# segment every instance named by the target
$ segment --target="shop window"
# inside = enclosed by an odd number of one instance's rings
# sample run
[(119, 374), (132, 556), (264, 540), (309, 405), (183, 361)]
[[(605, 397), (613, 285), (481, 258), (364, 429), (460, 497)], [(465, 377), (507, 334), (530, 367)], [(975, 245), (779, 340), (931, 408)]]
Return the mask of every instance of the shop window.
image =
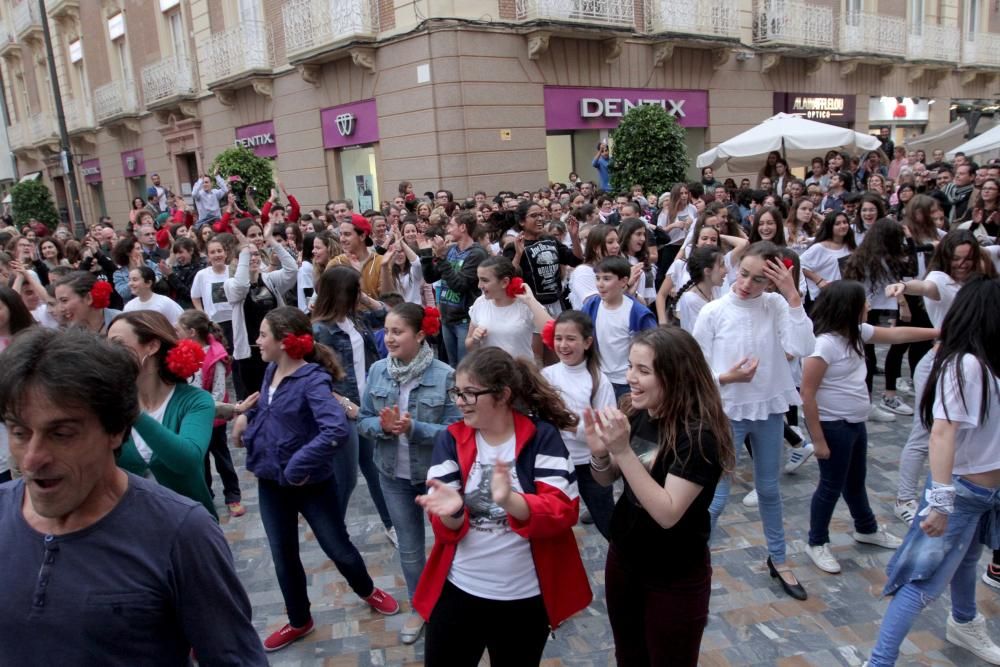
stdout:
[(381, 201), (379, 197), (375, 152), (372, 146), (357, 147), (340, 151), (339, 159), (344, 197), (353, 201), (355, 212), (362, 213), (379, 207)]

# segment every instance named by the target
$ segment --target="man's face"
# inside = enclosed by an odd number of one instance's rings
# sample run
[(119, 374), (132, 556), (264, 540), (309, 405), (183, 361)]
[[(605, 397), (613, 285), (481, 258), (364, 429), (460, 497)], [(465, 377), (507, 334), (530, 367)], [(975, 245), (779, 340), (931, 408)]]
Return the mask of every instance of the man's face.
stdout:
[(932, 157), (934, 162), (940, 162), (944, 160), (944, 151), (939, 149), (932, 151)]
[(345, 203), (340, 202), (333, 205), (333, 213), (337, 222), (342, 224), (351, 220), (351, 211)]
[(372, 219), (372, 224), (373, 240), (380, 241), (385, 238), (387, 229), (387, 223), (386, 219), (380, 216), (377, 216)]
[(742, 179), (741, 178), (740, 187), (743, 189), (748, 189), (750, 186), (750, 180), (746, 178)]
[(100, 236), (102, 243), (110, 247), (114, 243), (117, 236), (115, 230), (107, 227), (103, 227), (100, 232)]
[(714, 190), (715, 201), (717, 201), (724, 204), (728, 203), (728, 193), (724, 187), (716, 187)]
[(401, 209), (405, 208), (405, 201), (404, 197), (400, 196), (396, 196), (393, 200), (393, 204), (397, 209)]
[(968, 164), (963, 164), (956, 169), (954, 180), (955, 184), (960, 187), (966, 186), (973, 182), (973, 175)]
[(103, 502), (102, 495), (116, 473), (112, 451), (121, 444), (123, 434), (106, 434), (95, 413), (85, 408), (68, 406), (37, 390), (29, 389), (17, 415), (6, 415), (11, 456), (24, 477), (28, 505), (34, 514), (68, 527), (74, 517), (86, 518), (92, 510)]
[(340, 223), (339, 227), (340, 231), (340, 242), (342, 249), (346, 252), (353, 253), (358, 252), (363, 244), (361, 237), (352, 224), (348, 223)]
[(475, 201), (477, 206), (479, 206), (483, 204), (486, 200), (486, 196), (482, 193), (477, 193), (474, 197), (474, 201)]
[(151, 177), (151, 181), (153, 185), (159, 187), (160, 185), (160, 178), (157, 174), (153, 174)]
[(581, 184), (580, 189), (581, 194), (588, 198), (592, 196), (593, 192), (593, 187), (591, 183), (587, 182)]
[(888, 139), (890, 133), (889, 128), (885, 127), (881, 127), (883, 128), (880, 128), (880, 137), (883, 139)]
[(448, 197), (447, 192), (443, 191), (437, 191), (435, 198), (435, 203), (438, 205), (443, 205), (448, 203)]
[(943, 170), (938, 173), (937, 178), (937, 184), (938, 188), (942, 188), (948, 184), (952, 181), (952, 174), (948, 171)]
[(980, 188), (988, 176), (988, 168), (982, 167), (976, 171), (975, 176), (975, 187)]
[(394, 206), (390, 208), (388, 214), (388, 224), (394, 226), (398, 225), (401, 219), (400, 209)]
[(154, 227), (147, 225), (145, 225), (140, 228), (139, 237), (140, 243), (145, 247), (150, 247), (154, 246), (156, 242), (155, 237), (156, 233)]

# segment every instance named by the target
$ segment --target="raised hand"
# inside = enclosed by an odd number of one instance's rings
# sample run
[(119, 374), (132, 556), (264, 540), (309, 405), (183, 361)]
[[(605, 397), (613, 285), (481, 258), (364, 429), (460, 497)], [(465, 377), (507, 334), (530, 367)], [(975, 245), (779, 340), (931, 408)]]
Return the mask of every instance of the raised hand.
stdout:
[(506, 504), (510, 497), (512, 492), (512, 485), (509, 464), (497, 461), (494, 465), (491, 480), (491, 491), (493, 502), (502, 507)]
[(441, 517), (450, 517), (461, 511), (464, 505), (464, 498), (456, 489), (436, 479), (432, 479), (427, 482), (428, 494), (418, 496), (415, 501), (428, 513)]

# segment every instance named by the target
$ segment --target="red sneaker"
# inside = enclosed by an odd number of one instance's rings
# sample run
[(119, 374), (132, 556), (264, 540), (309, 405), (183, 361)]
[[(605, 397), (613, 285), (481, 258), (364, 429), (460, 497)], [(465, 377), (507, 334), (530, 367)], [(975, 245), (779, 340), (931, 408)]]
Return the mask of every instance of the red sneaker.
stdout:
[(263, 645), (266, 651), (270, 652), (279, 650), (300, 639), (311, 633), (315, 629), (313, 620), (311, 618), (305, 627), (299, 628), (295, 628), (288, 624), (284, 625), (281, 629), (273, 633), (264, 640)]
[(400, 608), (398, 602), (388, 593), (376, 587), (372, 594), (364, 600), (376, 611), (385, 615), (394, 615), (400, 612)]

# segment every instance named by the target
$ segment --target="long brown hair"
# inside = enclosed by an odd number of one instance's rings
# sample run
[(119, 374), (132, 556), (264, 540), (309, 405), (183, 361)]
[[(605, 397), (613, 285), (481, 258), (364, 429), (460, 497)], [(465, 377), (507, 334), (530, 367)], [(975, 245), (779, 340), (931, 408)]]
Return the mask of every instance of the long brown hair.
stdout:
[(505, 388), (510, 388), (510, 404), (513, 409), (526, 415), (533, 415), (554, 425), (560, 430), (575, 429), (579, 422), (579, 417), (565, 405), (558, 391), (550, 385), (539, 372), (533, 363), (524, 359), (516, 359), (503, 349), (496, 347), (479, 348), (463, 358), (456, 369), (456, 373), (465, 373), (474, 378), (486, 388), (499, 395)]
[(188, 380), (175, 375), (168, 367), (166, 361), (167, 355), (179, 342), (177, 332), (164, 315), (156, 311), (146, 310), (125, 312), (118, 315), (113, 319), (109, 328), (119, 321), (124, 321), (130, 326), (141, 344), (145, 345), (155, 340), (159, 341), (160, 345), (159, 350), (151, 357), (156, 361), (159, 377), (164, 383), (172, 385), (185, 384)]
[(339, 265), (324, 270), (315, 286), (316, 299), (312, 312), (312, 320), (319, 322), (335, 322), (348, 318), (353, 318), (356, 312), (361, 290), (361, 275), (354, 267)]
[[(299, 336), (305, 334), (312, 334), (312, 327), (307, 315), (297, 308), (290, 306), (282, 306), (269, 311), (265, 316), (274, 338), (280, 341), (288, 334)], [(330, 348), (315, 341), (312, 353), (302, 357), (305, 361), (318, 364), (326, 370), (335, 381), (342, 379), (345, 375), (336, 355)]]
[[(691, 451), (708, 461), (702, 443), (702, 434), (707, 430), (714, 438), (718, 447), (718, 460), (724, 472), (731, 471), (736, 465), (730, 423), (724, 411), (718, 386), (701, 349), (693, 337), (680, 327), (659, 327), (643, 331), (634, 338), (632, 345), (644, 345), (651, 349), (654, 357), (653, 370), (664, 393), (670, 388), (675, 389), (668, 400), (664, 400), (656, 417), (659, 421), (659, 447), (655, 461), (674, 450), (682, 429), (692, 443)], [(624, 401), (627, 414), (635, 414), (630, 401)]]

